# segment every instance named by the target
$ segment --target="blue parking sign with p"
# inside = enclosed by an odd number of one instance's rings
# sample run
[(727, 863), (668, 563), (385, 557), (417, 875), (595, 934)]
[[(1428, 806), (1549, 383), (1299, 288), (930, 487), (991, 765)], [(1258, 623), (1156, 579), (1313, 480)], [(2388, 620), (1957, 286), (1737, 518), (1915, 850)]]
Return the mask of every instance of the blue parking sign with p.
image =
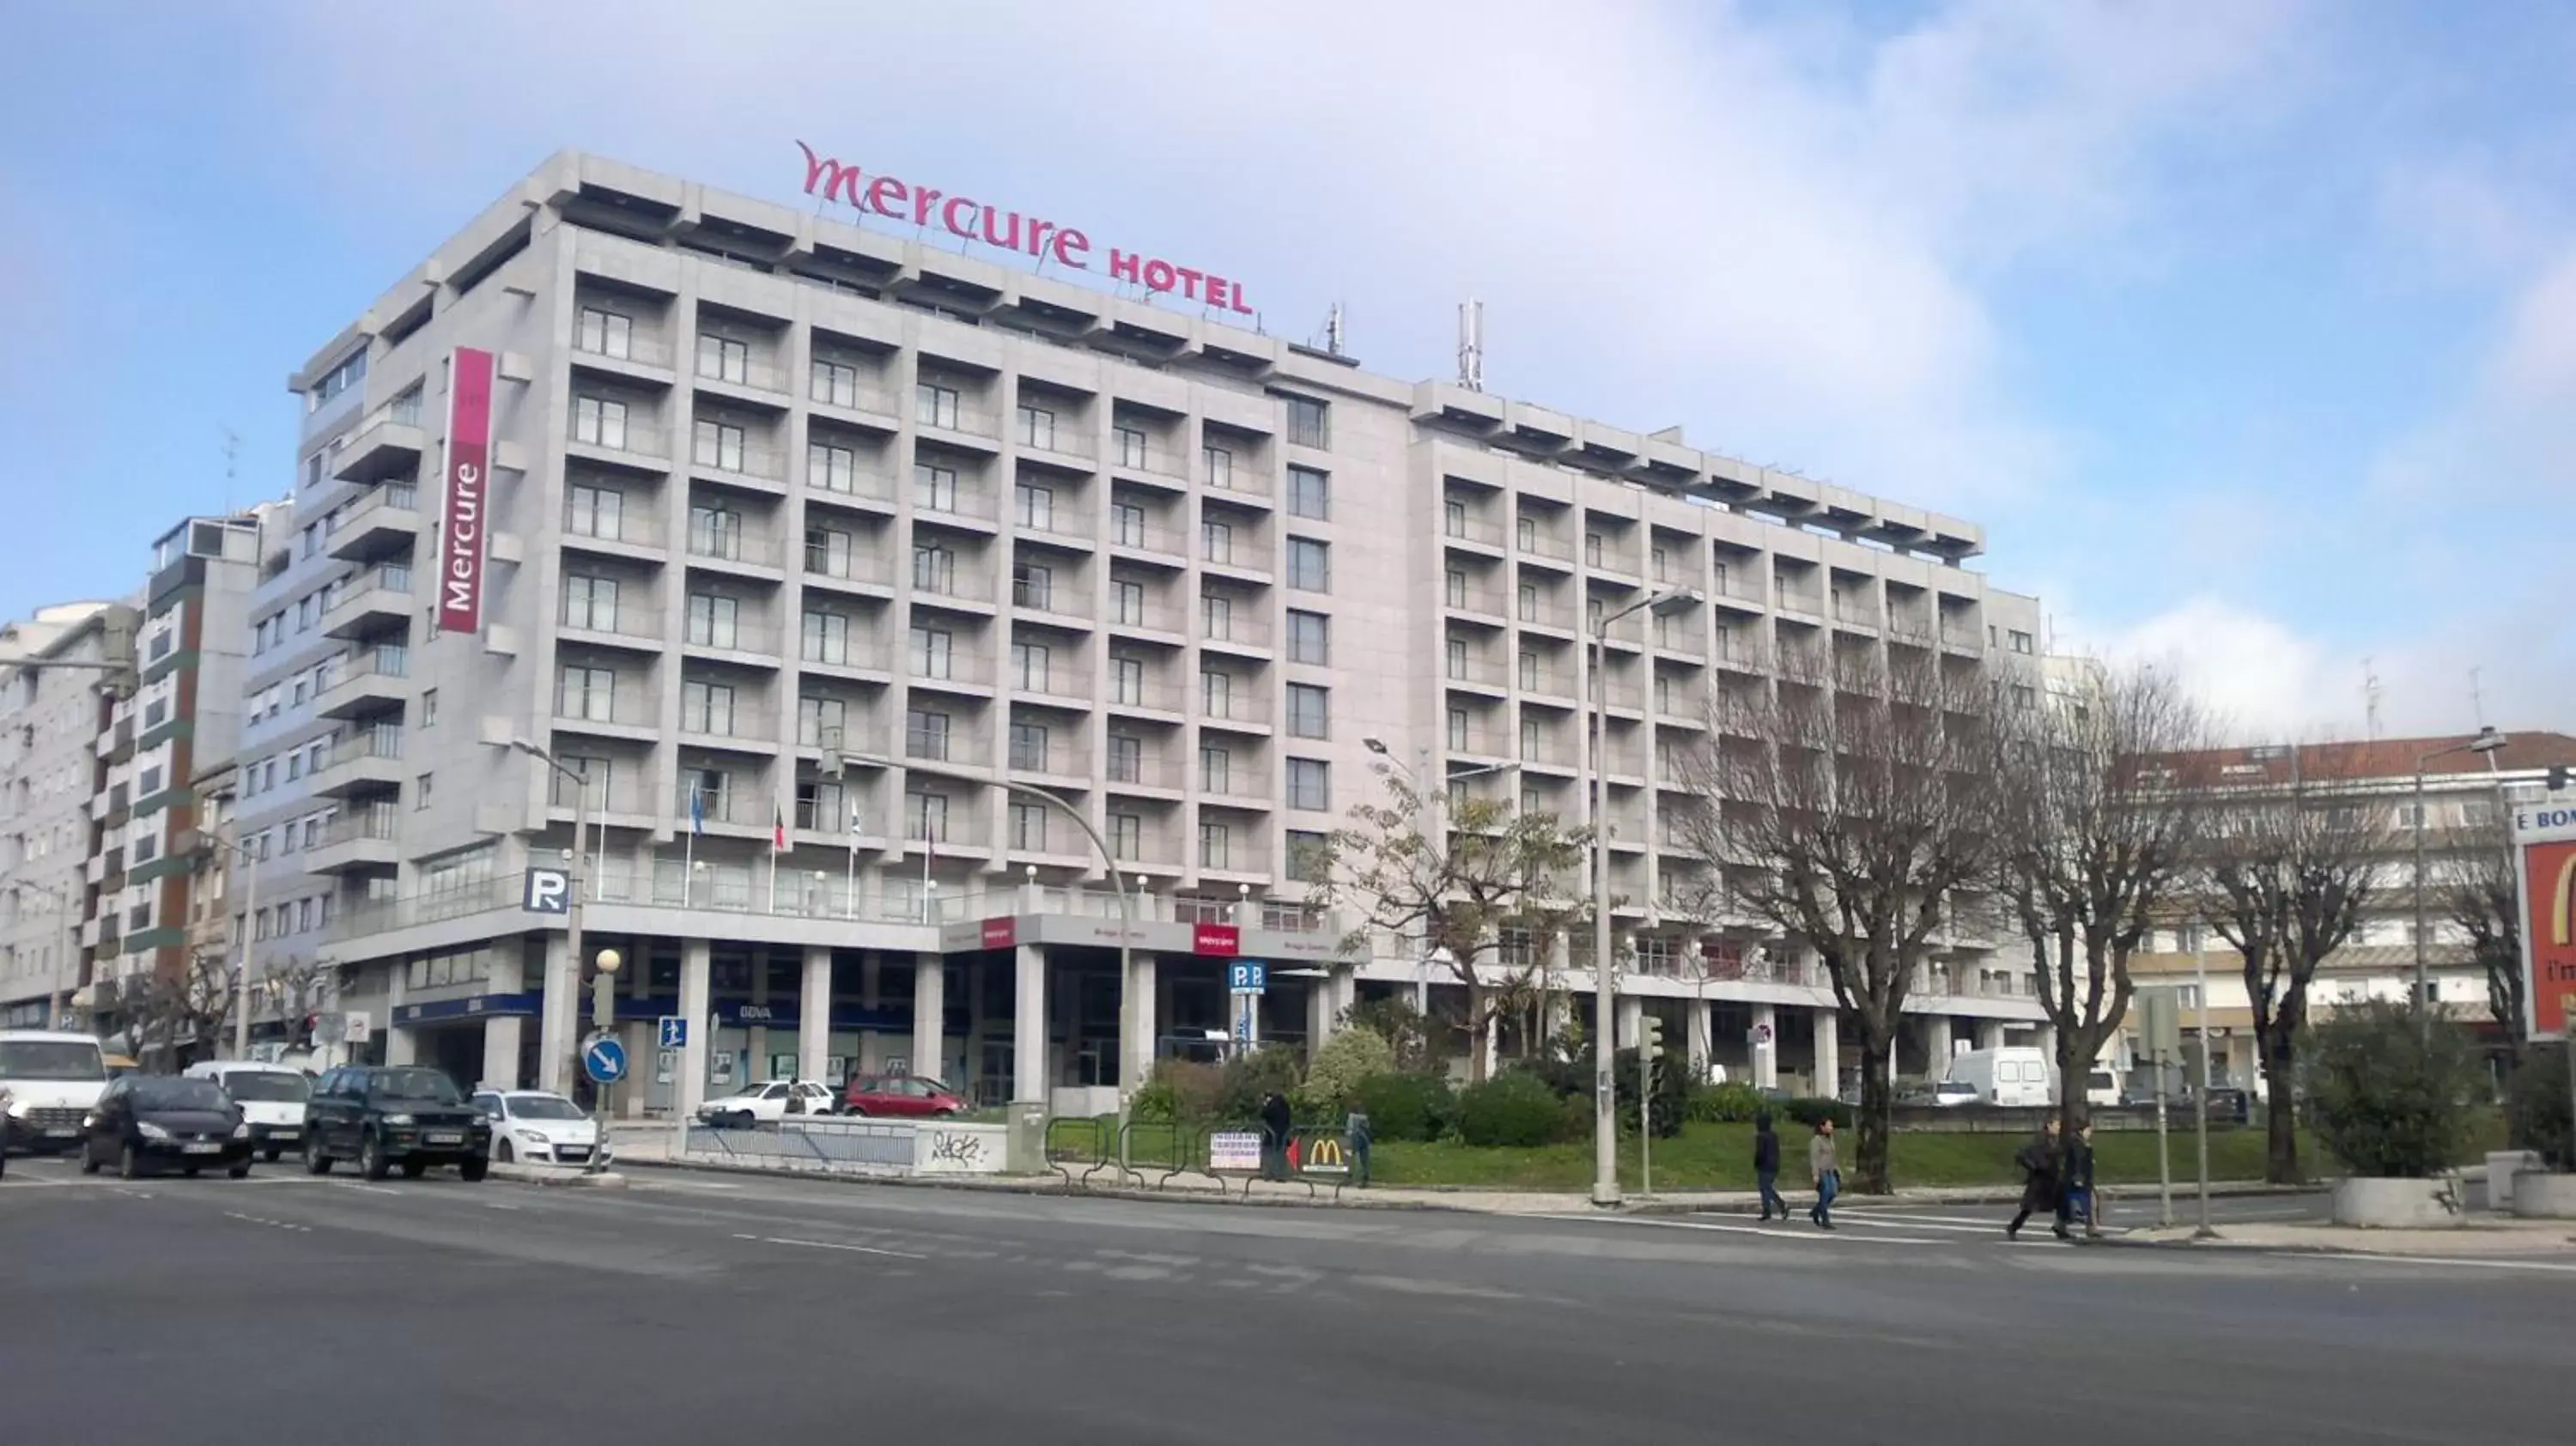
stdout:
[(1266, 992), (1266, 965), (1258, 961), (1238, 961), (1227, 966), (1227, 986), (1230, 993), (1260, 994)]

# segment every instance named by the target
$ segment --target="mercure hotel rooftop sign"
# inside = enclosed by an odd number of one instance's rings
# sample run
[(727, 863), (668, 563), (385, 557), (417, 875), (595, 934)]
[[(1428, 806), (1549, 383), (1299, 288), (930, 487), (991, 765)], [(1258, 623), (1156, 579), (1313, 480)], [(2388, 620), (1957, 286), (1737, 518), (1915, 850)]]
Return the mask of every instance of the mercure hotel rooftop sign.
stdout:
[(863, 173), (861, 167), (817, 154), (811, 146), (798, 141), (806, 166), (805, 193), (827, 200), (841, 200), (857, 211), (925, 228), (936, 225), (951, 234), (1075, 270), (1104, 270), (1109, 278), (1245, 315), (1253, 315), (1239, 284), (1214, 272), (1111, 246), (1104, 262), (1096, 262), (1093, 244), (1085, 231), (882, 174)]

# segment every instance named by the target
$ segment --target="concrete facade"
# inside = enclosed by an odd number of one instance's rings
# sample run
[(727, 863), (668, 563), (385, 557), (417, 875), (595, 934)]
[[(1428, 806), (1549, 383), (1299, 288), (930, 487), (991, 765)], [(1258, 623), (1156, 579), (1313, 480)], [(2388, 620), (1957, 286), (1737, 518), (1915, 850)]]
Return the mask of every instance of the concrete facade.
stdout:
[[(1657, 918), (1696, 867), (1660, 826), (1663, 752), (1699, 735), (1711, 690), (1758, 687), (1778, 668), (1915, 653), (1953, 666), (2037, 669), (2038, 604), (1962, 567), (1983, 545), (1974, 525), (1477, 391), (1370, 375), (1347, 358), (575, 153), (560, 153), (467, 226), (289, 379), (305, 410), (288, 555), (261, 580), (253, 611), (239, 822), (267, 850), (262, 905), (312, 898), (328, 924), (256, 946), (338, 966), (344, 1006), (371, 1016), (382, 1044), (500, 1084), (567, 1074), (580, 972), (555, 923), (519, 912), (522, 873), (572, 854), (575, 788), (512, 743), (539, 745), (590, 779), (586, 950), (620, 949), (619, 1015), (643, 1077), (625, 1104), (666, 1108), (772, 1073), (904, 1067), (980, 1090), (1088, 1109), (1230, 1017), (1218, 970), (1237, 953), (1273, 964), (1262, 1037), (1314, 1041), (1361, 991), (1409, 988), (1420, 968), (1393, 939), (1362, 961), (1335, 951), (1344, 924), (1309, 906), (1294, 860), (1378, 787), (1372, 742), (1431, 777), (1508, 764), (1523, 807), (1580, 814), (1586, 622), (1665, 586), (1699, 591), (1687, 613), (1613, 627), (1604, 679), (1612, 869), (1642, 961), (1619, 987), (1680, 1017), (1711, 1060), (1774, 1075), (1838, 1038), (1813, 960), (1735, 927), (1726, 948)], [(483, 627), (443, 636), (432, 624), (449, 357), (461, 345), (498, 355)], [(1924, 983), (1923, 1009), (2030, 1025), (2037, 1007), (1966, 944)], [(694, 1021), (687, 1049), (658, 1056), (651, 1021), (674, 1011)], [(1756, 1051), (1752, 1011), (1798, 1017)]]
[[(91, 668), (24, 668), (0, 664), (0, 1027), (52, 1027), (67, 1011), (84, 981), (79, 930), (90, 911), (93, 888), (86, 872), (94, 831), (90, 803), (97, 790), (95, 744), (107, 725), (109, 704), (100, 690), (101, 673)], [(105, 657), (104, 626), (112, 603), (80, 602), (41, 608), (31, 618), (0, 629), (0, 655), (48, 662), (101, 663)]]

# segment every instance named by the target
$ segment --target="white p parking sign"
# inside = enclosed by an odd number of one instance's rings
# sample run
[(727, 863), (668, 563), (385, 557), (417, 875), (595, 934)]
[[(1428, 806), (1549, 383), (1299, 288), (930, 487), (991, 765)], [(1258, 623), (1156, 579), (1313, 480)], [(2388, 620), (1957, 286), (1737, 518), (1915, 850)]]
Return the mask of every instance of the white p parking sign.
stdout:
[(530, 867), (526, 872), (523, 894), (523, 910), (531, 913), (561, 915), (568, 914), (571, 897), (571, 885), (568, 871), (550, 867)]

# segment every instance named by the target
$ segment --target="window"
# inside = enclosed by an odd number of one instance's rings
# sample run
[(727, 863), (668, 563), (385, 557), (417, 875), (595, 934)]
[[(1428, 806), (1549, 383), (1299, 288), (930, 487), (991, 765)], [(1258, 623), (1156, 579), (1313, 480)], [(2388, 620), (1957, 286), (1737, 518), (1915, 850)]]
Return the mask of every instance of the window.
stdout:
[(744, 526), (743, 515), (720, 507), (694, 504), (690, 509), (689, 552), (721, 559), (738, 560), (741, 555)]
[(1203, 449), (1203, 461), (1208, 486), (1215, 489), (1232, 490), (1232, 452), (1225, 448), (1209, 446)]
[(745, 432), (740, 426), (704, 419), (694, 422), (693, 445), (693, 461), (696, 465), (740, 472), (745, 466)]
[(1202, 745), (1200, 749), (1200, 785), (1204, 792), (1223, 794), (1231, 793), (1231, 750), (1221, 745)]
[(1210, 592), (1201, 596), (1203, 636), (1213, 640), (1231, 640), (1231, 599)]
[(1321, 760), (1292, 758), (1287, 761), (1287, 800), (1289, 808), (1307, 811), (1328, 811), (1330, 807), (1329, 764)]
[(565, 528), (568, 533), (605, 540), (616, 540), (622, 537), (622, 492), (615, 489), (574, 483), (567, 488)]
[(1113, 504), (1113, 541), (1118, 545), (1145, 546), (1147, 537), (1147, 519), (1145, 509), (1135, 504), (1121, 502)]
[(1658, 546), (1650, 548), (1650, 568), (1652, 577), (1658, 581), (1666, 581), (1669, 577), (1669, 563), (1667, 549)]
[(805, 570), (810, 573), (844, 579), (852, 577), (853, 535), (841, 530), (809, 526), (805, 534)]
[(1055, 432), (1056, 416), (1052, 410), (1023, 405), (1016, 410), (1020, 444), (1027, 447), (1052, 450), (1056, 447)]
[(1596, 568), (1601, 566), (1604, 553), (1604, 542), (1600, 533), (1586, 532), (1584, 539), (1584, 560), (1587, 567)]
[(625, 402), (596, 397), (579, 397), (575, 400), (574, 423), (574, 441), (614, 449), (624, 449), (627, 441), (628, 406)]
[(1321, 739), (1329, 735), (1329, 689), (1309, 684), (1290, 683), (1286, 687), (1287, 730), (1290, 736)]
[(1143, 745), (1142, 739), (1133, 735), (1111, 734), (1108, 739), (1107, 774), (1109, 781), (1134, 784), (1142, 781), (1142, 767)]
[(721, 821), (730, 819), (730, 775), (717, 768), (683, 769), (681, 776), (685, 799), (694, 800), (694, 808), (707, 818)]
[(1471, 740), (1471, 719), (1467, 709), (1454, 707), (1447, 710), (1446, 717), (1447, 746), (1454, 751), (1469, 751)]
[(1053, 530), (1053, 505), (1055, 498), (1054, 489), (1024, 482), (1016, 484), (1015, 495), (1019, 525), (1038, 530)]
[(858, 373), (855, 367), (819, 359), (812, 360), (809, 375), (809, 395), (812, 400), (838, 406), (855, 408), (857, 404)]
[(433, 773), (422, 773), (415, 778), (415, 811), (428, 809), (433, 794), (434, 778)]
[(702, 332), (698, 339), (697, 373), (701, 377), (739, 384), (747, 382), (749, 348), (746, 342)]
[(1462, 638), (1449, 638), (1445, 644), (1446, 676), (1454, 680), (1466, 680), (1470, 675), (1470, 661), (1468, 643)]
[(2031, 654), (2034, 649), (2034, 639), (2032, 633), (2022, 630), (2008, 630), (2007, 638), (2011, 652), (2022, 654)]
[(557, 715), (568, 718), (594, 722), (613, 722), (614, 712), (615, 673), (612, 669), (567, 665), (560, 671)]
[(1329, 661), (1329, 620), (1324, 614), (1292, 609), (1287, 612), (1288, 662), (1324, 665)]
[(1318, 520), (1328, 520), (1330, 508), (1329, 474), (1317, 469), (1293, 465), (1288, 468), (1288, 505), (1291, 515)]
[(424, 730), (435, 727), (438, 720), (439, 690), (434, 687), (423, 690), (420, 701), (419, 727)]
[(1202, 822), (1199, 828), (1199, 863), (1202, 868), (1225, 869), (1230, 868), (1230, 829), (1224, 823)]
[(1047, 849), (1047, 806), (1041, 803), (1015, 801), (1009, 805), (1010, 847), (1016, 850), (1042, 852)]
[(731, 649), (739, 646), (738, 612), (740, 602), (734, 598), (703, 594), (691, 594), (688, 599), (688, 606), (685, 641), (693, 645)]
[(731, 735), (735, 725), (735, 690), (730, 686), (686, 679), (683, 683), (681, 728), (683, 732), (719, 736)]
[(1291, 537), (1287, 545), (1288, 586), (1302, 590), (1316, 592), (1329, 592), (1329, 546), (1320, 540)]
[(1322, 832), (1290, 829), (1286, 831), (1285, 839), (1287, 851), (1286, 876), (1292, 882), (1319, 884), (1327, 882), (1331, 856), (1330, 835)]
[(855, 834), (856, 812), (846, 807), (844, 790), (840, 784), (821, 780), (800, 780), (796, 787), (796, 809), (795, 824), (796, 828), (819, 831), (848, 829)]
[(1052, 568), (1033, 564), (1015, 564), (1013, 570), (1013, 602), (1015, 606), (1037, 610), (1053, 610)]
[(906, 792), (906, 835), (908, 839), (934, 841), (948, 837), (948, 796), (941, 792), (923, 790)]
[(855, 491), (856, 454), (853, 449), (816, 442), (809, 445), (807, 483), (814, 489), (847, 494)]
[(1445, 572), (1445, 590), (1446, 606), (1463, 609), (1467, 606), (1468, 590), (1467, 576), (1463, 570), (1452, 568)]
[(955, 554), (949, 549), (941, 545), (916, 543), (913, 553), (913, 587), (918, 590), (951, 595), (954, 591)]
[(1032, 771), (1047, 771), (1050, 755), (1050, 731), (1044, 725), (1014, 722), (1009, 727), (1009, 763), (1011, 768)]
[(959, 394), (956, 389), (923, 381), (916, 387), (916, 421), (919, 425), (940, 427), (951, 431), (959, 428)]
[(848, 666), (852, 661), (848, 644), (848, 617), (839, 614), (809, 610), (802, 614), (800, 655), (803, 661), (833, 665)]
[(1113, 858), (1122, 861), (1131, 861), (1140, 858), (1143, 827), (1143, 816), (1130, 812), (1116, 812), (1109, 816), (1108, 844)]
[(2018, 707), (2031, 707), (2035, 702), (2035, 691), (2032, 686), (2025, 684), (2013, 684), (2012, 689), (2012, 701)]
[(578, 315), (577, 350), (616, 359), (628, 359), (631, 355), (632, 319), (625, 315), (597, 308), (583, 308)]
[(1218, 719), (1231, 718), (1231, 676), (1224, 671), (1211, 669), (1202, 671), (1202, 710), (1206, 716)]
[(1232, 529), (1228, 523), (1210, 520), (1202, 520), (1202, 553), (1205, 561), (1228, 565), (1232, 564)]
[(949, 631), (916, 626), (911, 630), (909, 644), (909, 664), (914, 675), (919, 678), (946, 679), (951, 677), (953, 635)]
[(1534, 720), (1524, 720), (1520, 726), (1520, 758), (1526, 761), (1539, 760), (1542, 756), (1542, 733), (1540, 725)]
[(569, 628), (606, 632), (615, 632), (617, 625), (618, 583), (613, 579), (570, 574), (565, 577), (562, 625)]
[[(301, 777), (304, 769), (305, 758), (301, 750), (287, 755), (287, 779), (291, 782)], [(139, 787), (138, 792), (148, 794), (152, 789)]]
[(1535, 584), (1519, 584), (1517, 591), (1517, 616), (1521, 622), (1536, 622), (1539, 616), (1539, 591)]
[(1119, 466), (1143, 470), (1147, 464), (1147, 435), (1143, 431), (1121, 425), (1113, 430)]
[(1015, 642), (1011, 644), (1010, 655), (1014, 686), (1026, 691), (1049, 692), (1051, 651), (1047, 645)]
[(948, 713), (931, 709), (909, 708), (906, 715), (905, 750), (907, 757), (938, 761), (949, 760), (953, 718)]
[(1288, 440), (1293, 444), (1317, 448), (1329, 448), (1328, 404), (1322, 400), (1290, 395), (1283, 398), (1286, 404)]
[(1110, 667), (1111, 703), (1128, 706), (1143, 706), (1145, 664), (1141, 658), (1113, 655)]
[(957, 509), (957, 476), (956, 469), (917, 462), (914, 469), (914, 503), (917, 508), (936, 511), (953, 512)]
[(801, 747), (839, 748), (846, 737), (846, 700), (831, 698), (799, 697), (798, 706), (798, 742)]
[(1121, 579), (1112, 581), (1111, 622), (1116, 625), (1142, 626), (1145, 613), (1145, 588), (1141, 582)]

